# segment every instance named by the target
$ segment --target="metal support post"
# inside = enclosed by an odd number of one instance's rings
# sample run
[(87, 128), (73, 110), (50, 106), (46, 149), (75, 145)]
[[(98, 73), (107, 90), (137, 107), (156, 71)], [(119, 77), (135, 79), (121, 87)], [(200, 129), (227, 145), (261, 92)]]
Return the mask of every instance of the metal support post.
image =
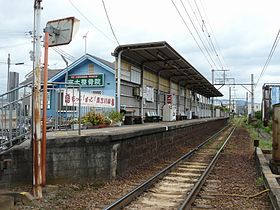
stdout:
[[(212, 97), (212, 104), (211, 117), (214, 118), (215, 117), (214, 108), (214, 97)], [(212, 85), (214, 85), (214, 69), (212, 69)]]
[(120, 51), (118, 54), (118, 65), (117, 80), (117, 111), (120, 112), (120, 98), (121, 92), (120, 94), (121, 88), (121, 83), (120, 85), (121, 79), (121, 56), (123, 51)]
[(143, 121), (144, 117), (144, 99), (145, 101), (144, 96), (144, 68), (142, 64), (141, 69), (141, 84), (142, 94), (140, 102), (140, 111), (141, 121)]
[(43, 92), (43, 117), (42, 122), (43, 120), (42, 127), (42, 141), (41, 148), (42, 156), (41, 154), (42, 168), (42, 186), (44, 187), (46, 184), (46, 130), (47, 112), (47, 90), (48, 84), (47, 86), (48, 80), (48, 57), (49, 33), (46, 29), (45, 36), (45, 42), (44, 61), (44, 73)]

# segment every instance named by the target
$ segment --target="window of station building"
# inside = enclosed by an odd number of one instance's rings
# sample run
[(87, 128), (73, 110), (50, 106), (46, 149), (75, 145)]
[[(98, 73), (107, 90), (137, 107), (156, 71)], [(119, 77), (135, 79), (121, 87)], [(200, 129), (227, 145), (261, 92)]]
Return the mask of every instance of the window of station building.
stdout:
[(131, 76), (130, 81), (137, 84), (141, 84), (141, 70), (133, 66), (131, 66)]
[(94, 95), (95, 94), (103, 95), (103, 91), (101, 90), (93, 90), (91, 91)]
[[(50, 109), (51, 107), (51, 97), (50, 92), (47, 92), (47, 109)], [(43, 109), (43, 97), (41, 94), (41, 109)]]
[(88, 64), (88, 71), (89, 75), (95, 74), (94, 73), (94, 65), (95, 64), (92, 63)]
[(180, 87), (179, 95), (181, 96), (185, 96), (185, 88), (181, 86)]

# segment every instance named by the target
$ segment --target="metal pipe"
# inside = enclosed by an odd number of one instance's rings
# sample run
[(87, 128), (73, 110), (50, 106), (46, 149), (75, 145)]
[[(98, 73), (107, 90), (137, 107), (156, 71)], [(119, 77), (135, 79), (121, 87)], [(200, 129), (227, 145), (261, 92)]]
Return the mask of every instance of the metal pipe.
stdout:
[(121, 79), (121, 56), (123, 52), (123, 50), (121, 50), (118, 54), (118, 67), (117, 82), (117, 111), (120, 112), (120, 99), (121, 83), (120, 85)]
[(142, 64), (141, 69), (141, 83), (142, 95), (140, 103), (140, 111), (141, 113), (140, 114), (142, 120), (144, 117), (144, 99), (145, 101), (144, 96), (144, 69)]
[(42, 169), (42, 186), (44, 187), (46, 183), (46, 135), (47, 129), (46, 131), (47, 112), (47, 90), (48, 84), (47, 86), (48, 78), (48, 56), (49, 38), (49, 32), (46, 31), (45, 34), (45, 42), (44, 61), (44, 74), (43, 93), (43, 106), (42, 133), (41, 153)]
[(81, 135), (81, 87), (79, 84), (79, 118), (78, 116), (79, 122), (79, 127), (78, 134)]
[[(213, 119), (215, 117), (214, 112), (214, 97), (212, 97), (212, 103), (211, 116)], [(212, 69), (212, 85), (214, 85), (214, 69)]]
[(157, 78), (157, 86), (158, 84), (157, 97), (156, 103), (157, 111), (157, 115), (160, 116), (160, 112), (159, 114), (160, 110), (160, 72), (162, 71), (158, 71)]

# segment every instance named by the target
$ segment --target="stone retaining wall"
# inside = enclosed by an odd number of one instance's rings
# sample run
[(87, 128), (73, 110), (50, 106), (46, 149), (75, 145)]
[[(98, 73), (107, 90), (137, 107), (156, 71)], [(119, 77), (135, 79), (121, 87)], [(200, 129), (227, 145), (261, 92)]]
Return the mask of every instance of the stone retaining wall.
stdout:
[[(101, 181), (108, 180), (116, 176), (120, 175), (137, 166), (147, 163), (153, 159), (166, 156), (172, 152), (176, 152), (179, 147), (190, 144), (196, 139), (205, 139), (215, 132), (223, 127), (227, 122), (227, 118), (222, 118), (218, 119), (206, 119), (194, 121), (185, 121), (185, 123), (171, 123), (166, 126), (159, 124), (158, 127), (149, 128), (148, 124), (141, 129), (116, 133), (106, 133), (95, 135), (93, 131), (92, 135), (83, 136), (63, 137), (48, 139), (47, 144), (47, 183), (54, 183), (94, 181)], [(31, 183), (32, 177), (32, 158), (31, 149), (16, 149), (0, 156), (0, 163), (9, 160), (7, 164), (1, 164), (0, 171), (0, 184), (7, 184), (23, 182), (26, 183)]]

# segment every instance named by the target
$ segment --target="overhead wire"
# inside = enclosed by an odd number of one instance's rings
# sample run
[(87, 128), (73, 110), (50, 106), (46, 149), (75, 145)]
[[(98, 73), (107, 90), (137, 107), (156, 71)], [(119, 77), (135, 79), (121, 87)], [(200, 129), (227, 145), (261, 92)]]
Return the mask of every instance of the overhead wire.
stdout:
[(213, 63), (216, 68), (217, 68), (216, 64), (212, 58), (211, 54), (210, 54), (209, 50), (205, 44), (202, 38), (195, 25), (190, 15), (185, 6), (185, 5), (182, 0), (180, 0), (182, 7), (183, 5), (184, 10), (188, 17), (192, 25), (195, 30), (196, 33), (204, 48), (210, 59)]
[(98, 31), (104, 36), (108, 39), (112, 41), (112, 42), (116, 42), (116, 41), (112, 39), (108, 36), (100, 29), (85, 15), (76, 7), (72, 1), (73, 0), (68, 0), (74, 9), (84, 18), (86, 19), (84, 20), (88, 20), (86, 21), (90, 24)]
[(276, 37), (273, 44), (269, 54), (264, 65), (260, 75), (255, 85), (256, 87), (264, 73), (267, 68), (274, 53), (280, 39), (279, 33), (280, 35), (280, 29), (279, 29)]
[(213, 67), (213, 65), (212, 65), (204, 52), (198, 42), (190, 29), (187, 24), (181, 13), (173, 0), (171, 0), (171, 1), (177, 12), (181, 18), (184, 24), (188, 30), (195, 42), (204, 56), (206, 60), (211, 67), (212, 69)]
[(120, 45), (118, 40), (113, 29), (111, 22), (109, 18), (109, 17), (105, 4), (104, 0), (102, 0), (103, 5), (106, 15), (107, 19), (111, 29), (111, 31), (115, 39), (118, 44), (119, 45)]
[(200, 0), (200, 4), (202, 8), (204, 14), (208, 24), (209, 24), (210, 30), (212, 34), (212, 36), (214, 39), (215, 44), (217, 47), (218, 51), (219, 51), (221, 56), (220, 57), (224, 67), (226, 68), (226, 66), (227, 66), (223, 56), (221, 52), (221, 48), (220, 48), (217, 40), (215, 36), (215, 34), (210, 22), (208, 17), (207, 14), (206, 10), (202, 2), (202, 0)]
[[(202, 33), (205, 38), (206, 42), (211, 50), (212, 48), (212, 47), (208, 40), (208, 39), (205, 33), (204, 34), (203, 26), (203, 22), (201, 25), (200, 21), (199, 21), (195, 11), (194, 10), (193, 6), (190, 1), (191, 0), (187, 0), (190, 7), (195, 18), (196, 22), (197, 23), (199, 28), (201, 28)], [(199, 32), (201, 31), (199, 30), (198, 30)]]
[[(205, 19), (204, 19), (199, 7), (196, 1), (197, 0), (193, 0), (197, 11), (198, 11), (199, 16), (201, 21), (198, 21), (200, 20), (198, 20), (196, 13), (195, 14), (193, 7), (192, 9), (196, 18), (197, 21), (200, 25), (200, 22), (201, 22), (201, 25), (202, 31), (205, 36), (205, 38), (210, 47), (210, 48), (217, 59), (217, 60), (220, 65), (221, 69), (224, 69), (223, 63), (221, 61), (219, 55), (213, 42), (210, 34), (208, 30), (207, 25)], [(203, 25), (205, 28), (205, 30), (203, 30)], [(190, 4), (189, 0), (188, 1)]]
[(77, 59), (73, 56), (67, 53), (63, 50), (57, 47), (52, 47), (51, 49), (57, 53), (57, 54), (62, 55), (68, 60), (72, 61), (73, 62)]

